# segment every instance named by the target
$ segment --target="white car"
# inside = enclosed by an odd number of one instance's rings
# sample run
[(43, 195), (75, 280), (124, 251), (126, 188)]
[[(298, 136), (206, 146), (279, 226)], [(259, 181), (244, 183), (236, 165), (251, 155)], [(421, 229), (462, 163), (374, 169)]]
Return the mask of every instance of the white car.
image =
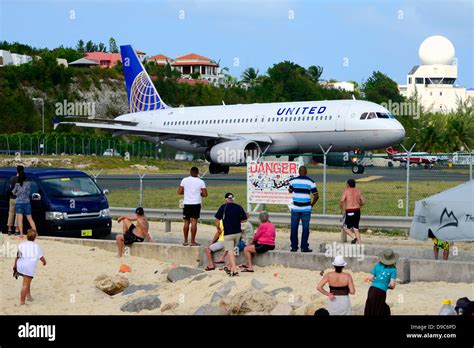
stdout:
[(192, 161), (194, 157), (193, 154), (185, 152), (177, 152), (175, 156), (175, 160), (180, 161)]
[(116, 157), (121, 157), (121, 155), (117, 150), (113, 149), (107, 149), (103, 152), (103, 156)]

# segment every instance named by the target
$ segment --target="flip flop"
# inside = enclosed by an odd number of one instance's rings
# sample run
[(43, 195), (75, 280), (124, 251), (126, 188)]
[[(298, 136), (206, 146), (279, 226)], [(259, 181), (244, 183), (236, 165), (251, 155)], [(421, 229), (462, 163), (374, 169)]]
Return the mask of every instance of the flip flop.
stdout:
[(226, 266), (222, 269), (226, 272), (226, 273), (230, 275), (231, 273), (230, 269)]
[(193, 243), (195, 244), (190, 244), (190, 246), (201, 246), (201, 244), (199, 243)]
[(247, 265), (243, 264), (241, 265), (239, 265), (239, 267), (247, 269), (249, 267)]
[(214, 263), (219, 264), (223, 264), (226, 262), (224, 261), (214, 261)]
[(186, 242), (182, 243), (183, 246), (187, 246), (190, 245)]
[(205, 269), (205, 271), (211, 271), (217, 269), (214, 267), (215, 268), (210, 268), (208, 265)]
[(247, 269), (249, 268), (244, 268), (244, 269), (240, 271), (242, 272), (249, 272), (253, 273), (254, 272), (253, 268), (252, 270)]

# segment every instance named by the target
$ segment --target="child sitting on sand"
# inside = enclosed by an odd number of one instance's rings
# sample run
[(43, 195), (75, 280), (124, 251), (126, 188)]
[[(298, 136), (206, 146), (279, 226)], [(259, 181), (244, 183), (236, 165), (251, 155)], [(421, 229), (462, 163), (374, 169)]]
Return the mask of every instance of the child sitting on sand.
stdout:
[(23, 276), (23, 282), (20, 299), (20, 305), (24, 305), (27, 298), (30, 302), (33, 300), (30, 289), (31, 283), (33, 279), (37, 263), (40, 259), (44, 266), (46, 265), (46, 260), (40, 247), (37, 243), (34, 242), (37, 236), (37, 232), (33, 229), (29, 229), (27, 233), (27, 241), (22, 242), (18, 247), (18, 250), (13, 269), (15, 279), (19, 275)]

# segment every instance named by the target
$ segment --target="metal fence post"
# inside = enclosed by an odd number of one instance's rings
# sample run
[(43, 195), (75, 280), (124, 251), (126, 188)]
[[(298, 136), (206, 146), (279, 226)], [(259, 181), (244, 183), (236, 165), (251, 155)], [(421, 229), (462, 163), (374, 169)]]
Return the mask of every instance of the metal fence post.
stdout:
[(472, 182), (473, 178), (473, 157), (472, 157), (474, 150), (472, 151), (470, 151), (470, 160), (469, 164), (470, 168), (470, 179)]
[(8, 155), (10, 155), (10, 149), (9, 138), (7, 134), (6, 136), (5, 136), (7, 141), (7, 145)]
[(320, 147), (323, 153), (324, 157), (323, 177), (323, 214), (326, 214), (326, 170), (327, 164), (326, 166), (327, 160), (327, 155), (331, 149), (332, 147), (332, 145), (325, 151), (321, 145), (319, 144)]
[(409, 215), (409, 193), (410, 173), (410, 161), (411, 155), (413, 150), (416, 145), (416, 142), (410, 149), (408, 152), (405, 147), (401, 144), (402, 147), (405, 151), (407, 155), (407, 162), (406, 185), (406, 195), (405, 206), (406, 204), (405, 211), (406, 209), (405, 216), (408, 217)]
[(145, 177), (146, 173), (142, 174), (139, 174), (140, 185), (139, 200), (139, 206), (142, 207), (143, 199), (143, 178)]

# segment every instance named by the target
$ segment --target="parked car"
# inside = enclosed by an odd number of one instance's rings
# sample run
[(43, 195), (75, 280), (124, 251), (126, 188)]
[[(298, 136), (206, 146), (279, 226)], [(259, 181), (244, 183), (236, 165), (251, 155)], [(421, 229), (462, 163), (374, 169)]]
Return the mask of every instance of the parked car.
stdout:
[[(32, 215), (40, 235), (46, 235), (66, 237), (86, 237), (90, 238), (103, 237), (111, 234), (112, 224), (108, 202), (106, 196), (107, 190), (102, 190), (90, 176), (83, 172), (78, 170), (61, 169), (25, 168), (27, 179), (31, 184), (31, 198)], [(16, 174), (16, 170), (12, 168), (0, 169), (0, 227), (2, 232), (6, 233), (10, 190), (10, 178)], [(25, 217), (24, 223), (25, 229), (30, 227)]]
[(117, 157), (121, 157), (120, 151), (119, 153), (117, 150), (113, 149), (107, 149), (103, 152), (103, 156)]

